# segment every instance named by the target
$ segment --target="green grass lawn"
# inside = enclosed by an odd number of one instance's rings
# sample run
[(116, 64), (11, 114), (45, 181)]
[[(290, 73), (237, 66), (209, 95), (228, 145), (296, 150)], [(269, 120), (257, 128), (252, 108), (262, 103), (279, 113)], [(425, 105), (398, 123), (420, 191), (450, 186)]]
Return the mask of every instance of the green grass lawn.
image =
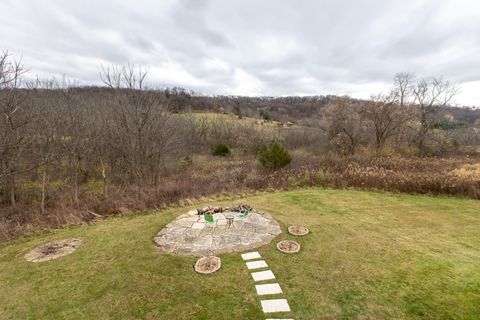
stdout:
[[(284, 230), (291, 224), (305, 225), (311, 229), (311, 235), (298, 239), (303, 251), (294, 255), (282, 254), (275, 249), (276, 240), (259, 250), (266, 259), (283, 289), (292, 309), (288, 316), (297, 319), (480, 319), (480, 201), (440, 197), (415, 196), (339, 190), (308, 189), (299, 191), (265, 194), (242, 200), (256, 208), (271, 213), (281, 224), (284, 231), (278, 239), (292, 238)], [(193, 270), (194, 257), (177, 257), (159, 253), (153, 243), (153, 236), (176, 216), (186, 212), (186, 207), (172, 210), (116, 218), (92, 224), (39, 234), (0, 245), (0, 319), (265, 319), (251, 277), (239, 254), (222, 254), (222, 270), (210, 276), (197, 275)], [(23, 257), (30, 249), (45, 242), (66, 237), (81, 238), (84, 242), (73, 254), (52, 261), (36, 264), (27, 262)]]

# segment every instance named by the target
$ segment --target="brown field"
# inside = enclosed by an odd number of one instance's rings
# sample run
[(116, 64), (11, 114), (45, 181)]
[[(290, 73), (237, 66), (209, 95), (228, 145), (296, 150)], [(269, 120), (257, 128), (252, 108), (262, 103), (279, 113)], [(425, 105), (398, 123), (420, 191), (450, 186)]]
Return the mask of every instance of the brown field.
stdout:
[(480, 199), (480, 162), (478, 157), (451, 157), (447, 158), (435, 157), (402, 157), (398, 156), (382, 157), (359, 156), (346, 158), (313, 156), (300, 151), (294, 154), (294, 161), (287, 167), (277, 171), (269, 171), (263, 168), (255, 157), (227, 158), (200, 155), (193, 158), (191, 165), (164, 177), (158, 186), (146, 188), (140, 193), (132, 186), (125, 188), (120, 185), (109, 185), (108, 198), (104, 197), (101, 184), (96, 185), (92, 183), (83, 186), (81, 192), (81, 206), (77, 209), (71, 199), (71, 189), (67, 188), (57, 189), (50, 193), (48, 214), (42, 215), (31, 207), (39, 193), (29, 192), (33, 200), (29, 205), (1, 209), (0, 233), (2, 241), (43, 228), (55, 228), (70, 224), (76, 224), (90, 221), (101, 216), (107, 216), (120, 212), (119, 208), (126, 208), (130, 211), (137, 212), (149, 209), (160, 209), (169, 207), (190, 205), (208, 198), (237, 197), (261, 191), (290, 190), (307, 187), (351, 188), (361, 190), (379, 190), (415, 194), (448, 195), (476, 199)]

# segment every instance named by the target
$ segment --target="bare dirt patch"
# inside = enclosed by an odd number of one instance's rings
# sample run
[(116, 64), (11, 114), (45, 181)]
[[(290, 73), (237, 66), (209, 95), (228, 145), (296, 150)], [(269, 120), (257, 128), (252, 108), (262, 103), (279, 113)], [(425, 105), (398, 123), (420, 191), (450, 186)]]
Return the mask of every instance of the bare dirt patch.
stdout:
[(75, 251), (82, 241), (79, 239), (63, 239), (61, 240), (56, 240), (42, 245), (35, 248), (25, 255), (26, 260), (32, 262), (42, 262), (52, 260), (69, 254)]

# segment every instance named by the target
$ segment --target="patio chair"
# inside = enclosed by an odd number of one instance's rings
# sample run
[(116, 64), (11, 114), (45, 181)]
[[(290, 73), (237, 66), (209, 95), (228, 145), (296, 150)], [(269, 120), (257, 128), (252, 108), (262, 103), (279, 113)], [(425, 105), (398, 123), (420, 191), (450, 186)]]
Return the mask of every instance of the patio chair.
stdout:
[(211, 214), (204, 214), (204, 218), (206, 222), (210, 223), (214, 223), (215, 221), (215, 219), (213, 215)]
[(237, 215), (238, 218), (247, 218), (249, 213), (250, 213), (250, 209), (245, 209), (243, 210), (239, 213)]

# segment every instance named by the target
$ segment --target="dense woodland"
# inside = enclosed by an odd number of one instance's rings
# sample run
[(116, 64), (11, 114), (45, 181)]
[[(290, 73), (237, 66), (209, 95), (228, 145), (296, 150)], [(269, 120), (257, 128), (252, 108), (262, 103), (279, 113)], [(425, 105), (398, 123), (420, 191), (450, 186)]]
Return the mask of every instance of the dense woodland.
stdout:
[[(391, 92), (374, 95), (369, 101), (336, 96), (284, 97), (205, 96), (178, 88), (158, 90), (148, 85), (148, 70), (130, 65), (103, 67), (98, 71), (104, 87), (79, 87), (76, 82), (68, 79), (37, 79), (32, 81), (27, 69), (6, 52), (0, 55), (0, 241), (36, 229), (86, 221), (104, 215), (190, 203), (197, 198), (214, 195), (308, 186), (350, 187), (418, 193), (441, 193), (480, 198), (480, 171), (477, 154), (480, 143), (480, 110), (466, 107), (452, 107), (458, 88), (443, 78), (418, 78), (408, 73), (400, 73), (394, 76)], [(262, 150), (274, 141), (284, 146), (292, 156), (292, 163), (278, 170), (263, 167), (258, 158)], [(227, 145), (231, 152), (228, 156), (214, 156), (211, 149), (220, 143)]]

